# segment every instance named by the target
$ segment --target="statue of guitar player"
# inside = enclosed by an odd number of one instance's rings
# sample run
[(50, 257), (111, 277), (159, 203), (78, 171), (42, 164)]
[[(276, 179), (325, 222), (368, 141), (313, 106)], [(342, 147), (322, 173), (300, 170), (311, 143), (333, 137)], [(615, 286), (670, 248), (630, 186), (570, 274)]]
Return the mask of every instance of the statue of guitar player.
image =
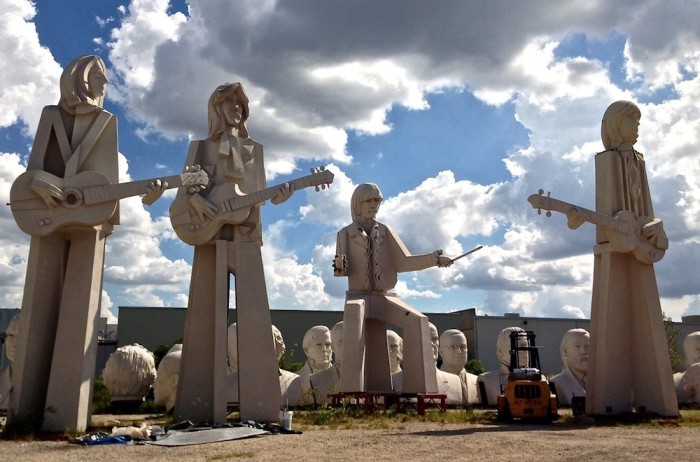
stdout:
[[(89, 422), (97, 349), (97, 327), (101, 295), (105, 241), (119, 221), (118, 201), (114, 201), (98, 211), (84, 206), (80, 189), (95, 179), (108, 186), (118, 184), (117, 118), (102, 108), (107, 81), (105, 65), (99, 57), (90, 55), (77, 58), (65, 68), (60, 78), (60, 102), (43, 109), (28, 162), (27, 171), (16, 180), (11, 191), (11, 205), (18, 224), (31, 238), (16, 354), (8, 414), (9, 424), (15, 422), (34, 430), (57, 431), (83, 431)], [(141, 193), (147, 193), (144, 202), (151, 203), (160, 196), (167, 185), (157, 180), (149, 182)], [(67, 186), (74, 180), (79, 183), (79, 188)]]
[(240, 410), (241, 420), (270, 421), (277, 420), (280, 400), (279, 373), (274, 347), (271, 342), (258, 342), (259, 338), (268, 338), (272, 327), (265, 284), (261, 252), (262, 232), (260, 205), (269, 198), (275, 205), (286, 201), (295, 190), (332, 181), (333, 175), (327, 171), (267, 189), (262, 145), (250, 138), (245, 124), (249, 114), (248, 99), (241, 83), (227, 83), (217, 87), (209, 99), (208, 110), (209, 131), (207, 139), (191, 141), (185, 164), (197, 163), (208, 173), (210, 181), (206, 189), (196, 192), (180, 189), (170, 209), (171, 222), (176, 233), (183, 241), (195, 246), (190, 290), (183, 343), (182, 364), (174, 413), (177, 419), (226, 423), (225, 375), (227, 354), (227, 315), (229, 304), (229, 274), (235, 275), (236, 309), (237, 313)]

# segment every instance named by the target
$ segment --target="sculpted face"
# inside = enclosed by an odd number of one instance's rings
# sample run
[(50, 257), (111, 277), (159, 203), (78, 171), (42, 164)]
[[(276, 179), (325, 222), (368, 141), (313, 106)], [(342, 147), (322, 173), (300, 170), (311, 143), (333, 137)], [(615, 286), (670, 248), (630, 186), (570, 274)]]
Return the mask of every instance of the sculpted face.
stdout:
[(588, 352), (590, 340), (589, 334), (587, 333), (579, 333), (565, 337), (565, 343), (562, 350), (562, 361), (566, 364), (573, 370), (581, 374), (586, 374), (588, 363)]
[(452, 329), (443, 333), (440, 339), (440, 352), (446, 369), (455, 370), (462, 370), (467, 361), (467, 355), (468, 355), (466, 338), (462, 332), (454, 329)]
[(429, 325), (430, 331), (430, 338), (432, 349), (434, 359), (437, 363), (439, 352), (439, 337), (437, 329), (434, 324), (430, 323)]
[(396, 372), (400, 369), (400, 365), (403, 358), (403, 342), (400, 336), (396, 332), (392, 331), (387, 331), (387, 342), (389, 354), (390, 368), (392, 372)]
[(104, 96), (107, 79), (101, 69), (97, 65), (93, 65), (88, 72), (88, 87), (91, 93), (92, 93), (92, 97), (96, 99), (100, 97)]
[(316, 368), (327, 368), (330, 364), (333, 349), (332, 348), (331, 333), (328, 331), (322, 334), (317, 334), (314, 338), (312, 342), (306, 350), (306, 354), (309, 359), (312, 360)]
[(243, 107), (235, 96), (231, 98), (226, 100), (221, 104), (221, 108), (226, 124), (230, 126), (238, 127), (243, 119)]
[(360, 217), (366, 220), (371, 220), (375, 219), (379, 209), (382, 199), (378, 197), (375, 197), (364, 200), (361, 204), (360, 213)]
[(272, 330), (273, 339), (275, 347), (276, 359), (279, 361), (286, 349), (286, 346), (283, 339), (281, 332), (273, 325)]
[[(510, 348), (511, 344), (510, 335), (511, 332), (524, 332), (523, 328), (515, 327), (510, 327), (502, 330), (497, 339), (497, 356), (502, 365), (509, 367), (510, 365)], [(524, 351), (519, 353), (519, 362), (521, 367), (528, 367), (527, 351)], [(518, 341), (519, 346), (528, 346), (526, 337), (520, 337)]]
[(631, 144), (635, 144), (638, 138), (639, 119), (630, 115), (622, 116), (622, 120), (620, 122), (620, 134), (623, 140)]

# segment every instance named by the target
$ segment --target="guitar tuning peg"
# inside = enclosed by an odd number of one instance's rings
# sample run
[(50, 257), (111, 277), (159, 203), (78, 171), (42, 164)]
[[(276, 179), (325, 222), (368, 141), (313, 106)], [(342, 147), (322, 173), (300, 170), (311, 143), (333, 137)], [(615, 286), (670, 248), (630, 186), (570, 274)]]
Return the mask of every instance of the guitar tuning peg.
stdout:
[(538, 208), (537, 211), (538, 215), (541, 215), (541, 208)]
[(310, 173), (313, 173), (311, 174), (315, 173), (315, 168), (311, 167), (313, 168), (310, 168)]
[(543, 189), (539, 189), (538, 192), (539, 195), (543, 195), (544, 191)]
[(552, 215), (551, 211), (547, 211), (545, 215), (547, 216), (545, 217), (551, 217)]
[(320, 191), (320, 190), (319, 186), (315, 186), (315, 190), (316, 192)]
[(320, 166), (319, 169), (321, 172), (325, 171), (326, 169), (326, 167), (324, 166)]
[(327, 186), (326, 184), (322, 184), (321, 187), (321, 188), (325, 190)]
[(551, 192), (549, 191), (548, 190), (547, 195), (548, 198), (551, 197)]

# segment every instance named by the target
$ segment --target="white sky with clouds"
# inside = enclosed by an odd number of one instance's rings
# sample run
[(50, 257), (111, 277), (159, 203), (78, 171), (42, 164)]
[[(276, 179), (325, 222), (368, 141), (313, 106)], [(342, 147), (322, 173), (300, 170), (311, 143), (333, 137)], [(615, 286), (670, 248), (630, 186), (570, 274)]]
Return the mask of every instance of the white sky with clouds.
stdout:
[[(264, 207), (264, 260), (271, 307), (341, 310), (346, 281), (331, 275), (336, 231), (350, 221), (349, 198), (357, 183), (377, 182), (386, 196), (378, 218), (394, 227), (414, 254), (442, 248), (454, 256), (483, 243), (484, 249), (450, 267), (403, 275), (397, 289), (415, 308), (432, 313), (471, 308), (493, 315), (516, 311), (528, 316), (587, 317), (590, 311), (593, 225), (570, 231), (563, 215), (538, 216), (525, 199), (541, 187), (564, 201), (594, 208), (593, 155), (601, 149), (599, 122), (606, 107), (617, 99), (637, 100), (643, 112), (638, 147), (646, 156), (656, 215), (663, 219), (672, 245), (656, 269), (663, 310), (678, 321), (683, 314), (700, 314), (700, 181), (700, 79), (700, 3), (656, 0), (551, 2), (194, 0), (190, 1), (144, 0), (95, 2), (0, 0), (0, 100), (0, 199), (6, 204), (13, 179), (23, 172), (42, 106), (58, 102), (61, 68), (80, 54), (98, 54), (106, 60), (109, 73), (106, 108), (119, 116), (122, 181), (180, 172), (189, 140), (205, 137), (207, 100), (213, 88), (226, 81), (242, 81), (251, 100), (250, 135), (264, 144), (269, 184), (302, 176), (313, 166), (328, 164), (337, 176), (330, 190), (297, 192), (285, 205)], [(107, 242), (104, 308), (116, 313), (116, 306), (186, 306), (192, 249), (175, 238), (166, 216), (172, 191), (147, 210), (136, 197), (122, 202), (122, 223)], [(0, 306), (20, 307), (29, 240), (15, 226), (8, 206), (0, 210)]]

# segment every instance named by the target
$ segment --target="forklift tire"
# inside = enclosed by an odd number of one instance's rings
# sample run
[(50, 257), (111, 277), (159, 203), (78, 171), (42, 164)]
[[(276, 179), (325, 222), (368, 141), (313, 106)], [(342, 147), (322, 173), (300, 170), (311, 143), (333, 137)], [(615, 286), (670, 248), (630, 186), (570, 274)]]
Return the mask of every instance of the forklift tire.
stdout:
[(506, 400), (505, 400), (503, 408), (503, 412), (498, 413), (498, 420), (505, 422), (512, 422), (513, 418), (508, 401)]

